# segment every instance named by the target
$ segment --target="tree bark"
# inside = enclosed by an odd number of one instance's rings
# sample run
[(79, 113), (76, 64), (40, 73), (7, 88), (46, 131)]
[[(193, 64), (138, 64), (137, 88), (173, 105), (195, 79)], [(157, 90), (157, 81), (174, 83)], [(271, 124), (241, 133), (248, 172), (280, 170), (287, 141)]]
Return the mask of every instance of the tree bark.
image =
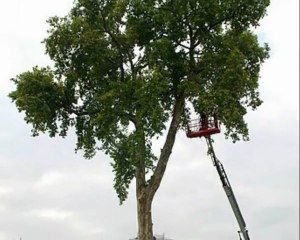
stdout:
[(150, 200), (147, 193), (145, 177), (145, 165), (143, 161), (141, 160), (136, 170), (136, 191), (137, 207), (138, 229), (138, 239), (141, 240), (153, 240), (152, 217), (151, 212), (152, 200)]
[(145, 147), (145, 137), (143, 128), (142, 119), (137, 113), (136, 130), (139, 136), (139, 144), (140, 148), (138, 150), (137, 158), (137, 162), (135, 174), (136, 178), (136, 189), (137, 209), (138, 231), (138, 240), (153, 240), (152, 220), (151, 211), (151, 207), (152, 201), (150, 201), (147, 192), (146, 185), (147, 187), (146, 179), (146, 175), (145, 156), (146, 152)]
[(151, 211), (152, 201), (149, 201), (146, 196), (143, 197), (137, 200), (137, 204), (138, 222), (138, 239), (141, 240), (153, 240), (153, 229), (152, 216)]

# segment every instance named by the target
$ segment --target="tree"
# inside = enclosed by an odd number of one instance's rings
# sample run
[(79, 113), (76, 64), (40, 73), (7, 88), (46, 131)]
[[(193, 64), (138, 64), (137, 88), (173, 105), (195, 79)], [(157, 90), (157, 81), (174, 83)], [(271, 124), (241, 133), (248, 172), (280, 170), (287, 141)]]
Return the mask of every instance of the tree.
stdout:
[[(29, 71), (22, 73), (13, 79), (17, 89), (9, 94), (19, 110), (25, 112), (25, 122), (32, 124), (33, 137), (41, 133), (47, 133), (52, 137), (58, 135), (65, 137), (70, 127), (75, 128), (77, 136), (77, 150), (83, 149), (85, 158), (92, 158), (98, 149), (110, 155), (115, 176), (114, 186), (121, 203), (126, 199), (131, 180), (136, 179), (136, 191), (139, 240), (149, 240), (153, 238), (151, 208), (152, 202), (161, 182), (168, 163), (178, 130), (185, 127), (191, 112), (199, 114), (208, 113), (211, 109), (218, 108), (219, 119), (226, 129), (225, 135), (235, 141), (248, 138), (248, 129), (244, 117), (249, 108), (256, 109), (261, 103), (258, 91), (259, 72), (261, 65), (268, 56), (269, 46), (259, 44), (256, 35), (250, 30), (259, 25), (259, 20), (265, 15), (269, 0), (225, 0), (221, 1), (211, 0), (76, 0), (69, 14), (64, 18), (55, 17), (49, 18), (50, 29), (45, 40), (46, 52), (55, 63), (54, 69), (35, 67)], [(152, 149), (152, 140), (161, 136), (166, 129), (167, 133), (159, 156), (154, 156)]]

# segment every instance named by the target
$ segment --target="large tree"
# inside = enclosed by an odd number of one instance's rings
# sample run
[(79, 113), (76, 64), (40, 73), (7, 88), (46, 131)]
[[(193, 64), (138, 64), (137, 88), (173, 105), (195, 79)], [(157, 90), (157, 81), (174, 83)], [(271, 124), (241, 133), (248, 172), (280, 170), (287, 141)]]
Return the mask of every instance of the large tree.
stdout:
[[(258, 91), (259, 72), (261, 65), (268, 56), (268, 46), (259, 44), (253, 29), (259, 24), (259, 20), (265, 15), (269, 0), (111, 0), (75, 0), (74, 5), (69, 14), (63, 18), (53, 17), (49, 19), (50, 28), (47, 37), (44, 41), (47, 53), (54, 62), (54, 69), (35, 67), (31, 70), (20, 74), (13, 80), (17, 89), (9, 94), (19, 110), (25, 112), (25, 122), (32, 124), (33, 137), (41, 133), (48, 133), (52, 137), (59, 135), (65, 138), (69, 128), (75, 128), (77, 136), (77, 150), (82, 149), (86, 158), (92, 158), (98, 149), (105, 151), (111, 157), (113, 170), (115, 174), (114, 187), (122, 204), (126, 198), (131, 181), (135, 178), (138, 222), (138, 236), (140, 240), (149, 240), (153, 238), (151, 205), (165, 172), (178, 130), (184, 127), (189, 118), (191, 112), (200, 114), (218, 108), (219, 119), (226, 130), (225, 134), (234, 140), (248, 139), (248, 130), (244, 117), (248, 109), (256, 109), (261, 103)], [(152, 152), (152, 139), (164, 136), (165, 140), (158, 157)]]

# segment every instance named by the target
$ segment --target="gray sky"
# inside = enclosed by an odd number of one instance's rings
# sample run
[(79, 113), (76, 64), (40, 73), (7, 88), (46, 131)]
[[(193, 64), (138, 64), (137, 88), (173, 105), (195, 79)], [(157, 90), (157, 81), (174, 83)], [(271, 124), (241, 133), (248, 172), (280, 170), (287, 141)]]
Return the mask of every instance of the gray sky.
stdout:
[[(117, 197), (112, 187), (113, 179), (108, 157), (100, 153), (90, 161), (84, 160), (81, 154), (74, 154), (75, 136), (71, 134), (65, 139), (44, 137), (30, 138), (30, 128), (7, 97), (13, 86), (9, 79), (24, 71), (31, 69), (35, 65), (43, 66), (52, 64), (44, 53), (44, 46), (40, 43), (46, 35), (47, 25), (45, 21), (49, 16), (66, 14), (72, 5), (72, 0), (10, 0), (2, 2), (0, 21), (0, 59), (1, 63), (0, 80), (0, 202), (0, 240), (47, 240), (102, 240), (125, 240), (136, 235), (136, 211), (134, 191), (132, 187), (128, 200), (123, 206), (119, 206)], [(268, 15), (262, 22), (261, 26), (256, 30), (262, 42), (268, 41), (272, 49), (271, 57), (264, 66), (261, 73), (260, 90), (264, 103), (258, 110), (247, 115), (251, 141), (233, 144), (220, 134), (215, 137), (215, 151), (225, 167), (248, 227), (251, 239), (294, 240), (299, 238), (299, 78), (299, 0), (272, 0)], [(204, 140), (191, 140), (186, 138), (183, 132), (180, 132), (177, 139), (165, 177), (153, 203), (154, 230), (158, 234), (164, 233), (175, 240), (194, 240), (198, 239), (223, 240), (238, 239), (237, 233), (238, 227), (215, 170), (206, 154), (206, 146)]]

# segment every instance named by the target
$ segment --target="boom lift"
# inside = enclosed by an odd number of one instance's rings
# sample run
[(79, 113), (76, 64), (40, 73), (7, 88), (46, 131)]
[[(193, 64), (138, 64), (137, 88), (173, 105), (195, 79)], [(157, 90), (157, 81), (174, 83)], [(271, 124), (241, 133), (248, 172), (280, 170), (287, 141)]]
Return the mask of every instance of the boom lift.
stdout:
[(212, 159), (214, 166), (215, 166), (221, 181), (224, 190), (230, 203), (232, 209), (239, 225), (240, 229), (238, 232), (240, 240), (242, 235), (244, 240), (251, 240), (248, 234), (248, 230), (246, 228), (246, 224), (244, 220), (231, 186), (229, 181), (222, 163), (220, 161), (216, 156), (213, 148), (212, 141), (210, 135), (220, 132), (218, 121), (216, 115), (209, 118), (204, 114), (200, 120), (195, 120), (191, 121), (187, 128), (187, 134), (186, 132), (187, 137), (192, 138), (205, 136), (208, 147), (208, 152)]

